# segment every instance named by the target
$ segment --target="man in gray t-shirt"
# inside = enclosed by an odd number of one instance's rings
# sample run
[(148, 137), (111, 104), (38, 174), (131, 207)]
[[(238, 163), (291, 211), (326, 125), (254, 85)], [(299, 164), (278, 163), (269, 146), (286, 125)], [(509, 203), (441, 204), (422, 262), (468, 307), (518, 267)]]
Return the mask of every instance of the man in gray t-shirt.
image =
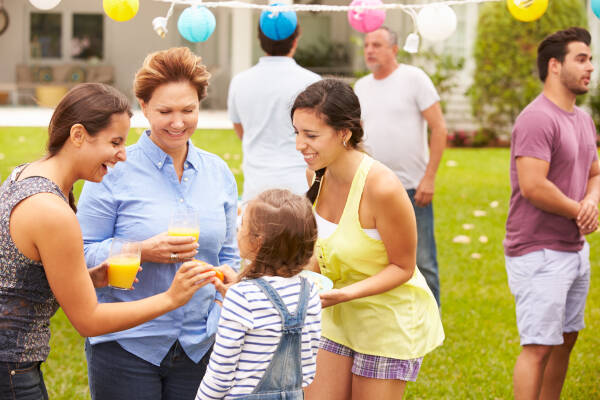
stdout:
[(582, 236), (594, 232), (598, 227), (598, 203), (600, 199), (600, 168), (597, 155), (595, 126), (590, 116), (575, 105), (576, 95), (587, 92), (593, 67), (591, 63), (590, 34), (582, 28), (570, 28), (553, 34), (544, 39), (538, 49), (538, 67), (544, 91), (522, 111), (515, 123), (513, 130), (510, 173), (512, 190), (504, 243), (509, 287), (515, 298), (517, 323), (522, 348), (514, 369), (514, 399), (559, 398), (566, 374), (570, 354), (580, 330), (584, 327), (583, 315), (590, 281), (589, 247)]

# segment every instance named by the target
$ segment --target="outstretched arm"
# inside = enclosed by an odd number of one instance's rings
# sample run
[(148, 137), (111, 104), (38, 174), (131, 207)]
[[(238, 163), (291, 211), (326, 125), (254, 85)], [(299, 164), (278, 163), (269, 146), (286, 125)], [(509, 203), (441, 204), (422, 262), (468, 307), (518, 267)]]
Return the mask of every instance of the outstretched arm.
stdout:
[(111, 332), (127, 329), (145, 322), (185, 304), (198, 289), (208, 283), (215, 273), (195, 262), (185, 263), (177, 273), (171, 286), (168, 291), (139, 301), (119, 303), (98, 303), (94, 287), (84, 260), (82, 235), (75, 215), (65, 202), (53, 194), (44, 194), (33, 195), (19, 205), (19, 211), (10, 219), (22, 234), (28, 237), (39, 253), (50, 286), (61, 307), (77, 331), (83, 336), (95, 336)]
[(321, 295), (323, 308), (341, 302), (374, 295), (388, 291), (405, 283), (413, 276), (416, 263), (416, 250), (417, 236), (415, 215), (407, 194), (400, 182), (391, 171), (387, 170), (368, 183), (368, 200), (375, 219), (375, 224), (385, 246), (388, 255), (389, 265), (373, 276), (343, 288), (326, 292)]

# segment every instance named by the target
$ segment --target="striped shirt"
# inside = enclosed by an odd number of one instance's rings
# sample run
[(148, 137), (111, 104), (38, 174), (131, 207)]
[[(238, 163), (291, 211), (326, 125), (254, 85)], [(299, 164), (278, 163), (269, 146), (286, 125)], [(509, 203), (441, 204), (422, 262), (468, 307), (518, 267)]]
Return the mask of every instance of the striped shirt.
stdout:
[[(207, 370), (196, 396), (196, 400), (234, 399), (251, 393), (257, 385), (264, 374), (273, 356), (282, 335), (282, 319), (277, 310), (259, 287), (250, 281), (242, 281), (229, 288), (223, 304), (216, 340)], [(316, 357), (321, 331), (321, 309), (319, 292), (312, 282), (302, 334), (301, 358), (302, 360), (303, 388), (313, 381), (316, 370)], [(264, 276), (263, 278), (275, 289), (284, 302), (289, 312), (294, 313), (297, 308), (300, 291), (300, 278), (296, 276), (291, 278)]]

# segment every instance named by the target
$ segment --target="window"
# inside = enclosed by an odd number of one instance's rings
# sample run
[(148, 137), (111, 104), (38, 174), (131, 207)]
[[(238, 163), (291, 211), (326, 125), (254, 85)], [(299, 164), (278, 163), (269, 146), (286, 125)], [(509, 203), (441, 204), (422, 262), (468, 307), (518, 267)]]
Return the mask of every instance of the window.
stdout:
[(72, 58), (77, 59), (103, 58), (103, 18), (102, 14), (73, 14), (73, 30), (71, 42), (71, 54)]
[(61, 14), (57, 13), (34, 13), (30, 13), (30, 51), (31, 58), (61, 58), (61, 41), (62, 33)]

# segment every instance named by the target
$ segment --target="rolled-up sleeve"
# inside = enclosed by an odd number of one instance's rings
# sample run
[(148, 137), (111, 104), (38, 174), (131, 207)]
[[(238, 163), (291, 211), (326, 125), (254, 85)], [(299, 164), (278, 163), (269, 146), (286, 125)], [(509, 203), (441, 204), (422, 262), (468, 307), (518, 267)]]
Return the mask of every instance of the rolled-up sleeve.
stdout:
[(77, 216), (81, 227), (83, 238), (86, 263), (89, 268), (97, 265), (108, 258), (110, 246), (112, 241), (117, 213), (117, 206), (109, 186), (103, 183), (86, 182), (79, 198)]
[(226, 237), (222, 247), (219, 253), (219, 264), (227, 264), (237, 271), (239, 271), (240, 261), (237, 245), (237, 200), (238, 202), (237, 186), (235, 180), (228, 170), (230, 177), (226, 188), (227, 198), (224, 206), (225, 210), (226, 224)]

